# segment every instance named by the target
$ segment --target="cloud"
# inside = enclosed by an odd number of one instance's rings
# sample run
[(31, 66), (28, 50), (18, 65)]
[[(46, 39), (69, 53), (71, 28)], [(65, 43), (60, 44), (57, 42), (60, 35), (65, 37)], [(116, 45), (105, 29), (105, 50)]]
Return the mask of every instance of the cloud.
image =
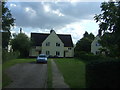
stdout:
[(13, 17), (16, 19), (15, 21), (17, 29), (16, 27), (13, 32), (19, 32), (19, 28), (22, 27), (24, 32), (30, 37), (30, 33), (32, 32), (45, 33), (49, 33), (51, 28), (54, 28), (56, 32), (56, 33), (63, 34), (71, 34), (72, 36), (73, 42), (76, 43), (83, 35), (85, 31), (88, 31), (90, 34), (91, 32), (95, 35), (97, 35), (98, 26), (93, 19), (94, 15), (100, 13), (100, 2), (76, 2), (73, 1), (69, 2), (10, 2), (7, 4), (12, 13)]
[[(77, 22), (84, 19), (92, 19), (94, 18), (90, 16), (92, 16), (99, 12), (99, 7), (100, 3), (96, 3), (90, 2), (92, 3), (79, 2), (74, 5), (69, 2), (57, 2), (59, 3), (49, 2), (20, 2), (18, 3), (10, 3), (10, 8), (13, 15), (16, 19), (16, 25), (20, 27), (24, 27), (41, 28), (50, 28), (54, 27), (56, 28), (60, 28), (68, 24), (75, 22)], [(16, 7), (13, 7), (14, 6)]]

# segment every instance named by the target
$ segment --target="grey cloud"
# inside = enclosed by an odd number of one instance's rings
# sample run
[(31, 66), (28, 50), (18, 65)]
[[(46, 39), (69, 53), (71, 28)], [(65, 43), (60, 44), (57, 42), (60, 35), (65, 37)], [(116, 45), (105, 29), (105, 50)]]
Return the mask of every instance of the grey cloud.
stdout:
[[(17, 3), (14, 3), (18, 5), (19, 6), (13, 7), (10, 8), (13, 15), (16, 19), (16, 25), (21, 27), (25, 27), (40, 28), (50, 28), (54, 27), (58, 28), (59, 26), (59, 28), (65, 26), (67, 24), (71, 23), (85, 19), (91, 19), (93, 18), (89, 16), (91, 15), (95, 15), (94, 14), (100, 13), (100, 3), (96, 2), (98, 3), (89, 2), (91, 3), (80, 2), (75, 4), (73, 4), (66, 2), (53, 3), (51, 2), (47, 3), (49, 2), (42, 4), (41, 2), (21, 2)], [(44, 5), (46, 4), (49, 4), (51, 8), (51, 9), (55, 10), (58, 9), (61, 13), (65, 15), (66, 16), (60, 17), (58, 16), (53, 14), (44, 12), (43, 8), (43, 4)], [(28, 7), (32, 8), (36, 13), (36, 16), (32, 18), (30, 18), (30, 14), (26, 14), (25, 10), (23, 10), (27, 7)]]

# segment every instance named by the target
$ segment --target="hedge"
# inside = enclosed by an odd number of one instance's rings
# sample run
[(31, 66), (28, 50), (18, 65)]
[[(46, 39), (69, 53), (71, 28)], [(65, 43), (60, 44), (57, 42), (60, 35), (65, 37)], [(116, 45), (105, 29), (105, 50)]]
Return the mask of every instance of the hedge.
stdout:
[(120, 88), (120, 60), (113, 60), (115, 61), (111, 60), (110, 61), (106, 60), (108, 61), (102, 60), (100, 61), (99, 61), (87, 63), (86, 68), (86, 87), (89, 88)]
[(6, 62), (6, 61), (14, 59), (18, 57), (19, 56), (19, 52), (18, 51), (12, 52), (8, 52), (5, 50), (3, 50), (2, 53), (2, 63)]

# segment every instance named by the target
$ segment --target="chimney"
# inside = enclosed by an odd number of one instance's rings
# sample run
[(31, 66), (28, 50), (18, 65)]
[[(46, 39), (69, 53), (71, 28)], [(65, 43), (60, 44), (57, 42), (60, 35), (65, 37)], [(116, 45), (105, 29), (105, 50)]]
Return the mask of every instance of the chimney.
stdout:
[(50, 33), (55, 32), (52, 28), (50, 31)]
[(98, 35), (101, 36), (102, 34), (102, 30), (99, 29), (98, 31)]
[(20, 28), (20, 33), (22, 33), (22, 28)]

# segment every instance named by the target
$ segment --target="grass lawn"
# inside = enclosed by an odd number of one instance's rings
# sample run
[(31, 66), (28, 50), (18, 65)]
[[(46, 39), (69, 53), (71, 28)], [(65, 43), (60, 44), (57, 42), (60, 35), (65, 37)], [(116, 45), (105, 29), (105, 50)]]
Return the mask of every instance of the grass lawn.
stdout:
[(47, 65), (48, 67), (48, 75), (47, 84), (48, 88), (52, 88), (52, 72), (51, 61), (50, 60), (52, 59), (48, 59)]
[(5, 74), (4, 70), (16, 64), (21, 63), (34, 62), (35, 62), (36, 59), (12, 59), (14, 60), (7, 61), (2, 64), (2, 87), (6, 87), (5, 86), (10, 84), (12, 81), (8, 76), (8, 75)]
[(64, 59), (62, 58), (60, 59), (56, 59), (54, 60), (56, 63), (59, 69), (63, 75), (65, 81), (70, 87), (71, 88), (85, 88), (86, 87), (85, 82), (86, 81), (85, 76), (85, 63), (79, 60), (72, 58), (71, 59), (65, 58)]

